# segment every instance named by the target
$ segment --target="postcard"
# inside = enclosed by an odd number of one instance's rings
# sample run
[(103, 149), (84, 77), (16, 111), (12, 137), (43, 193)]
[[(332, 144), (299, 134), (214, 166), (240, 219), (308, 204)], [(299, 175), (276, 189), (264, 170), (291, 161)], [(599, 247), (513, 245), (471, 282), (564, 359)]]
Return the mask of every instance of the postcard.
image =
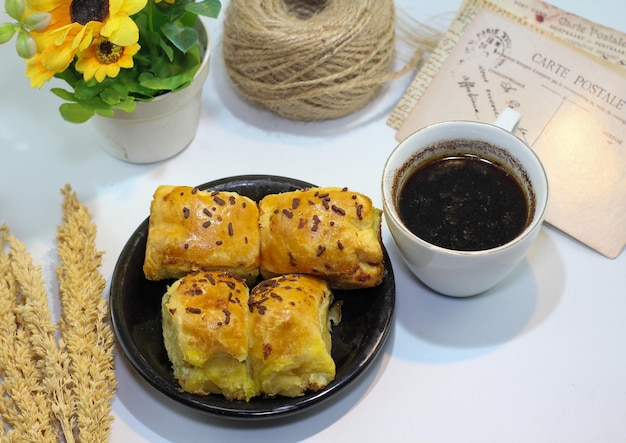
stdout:
[(563, 10), (541, 0), (464, 0), (448, 30), (422, 68), (420, 69), (389, 117), (387, 124), (397, 130), (401, 125), (445, 60), (456, 45), (463, 34), (466, 26), (472, 21), (479, 10), (486, 8), (505, 14), (535, 31), (556, 37), (563, 41), (622, 68), (626, 69), (626, 35), (620, 32), (585, 19)]
[(588, 54), (545, 33), (537, 32), (518, 20), (486, 7), (474, 12), (445, 58), (406, 115), (396, 135), (399, 141), (417, 129), (435, 122), (453, 119), (463, 119), (493, 122), (501, 110), (507, 107), (518, 110), (523, 116), (517, 135), (529, 144), (540, 157), (548, 173), (551, 198), (546, 221), (576, 239), (610, 258), (618, 257), (626, 242), (626, 70), (616, 64)]

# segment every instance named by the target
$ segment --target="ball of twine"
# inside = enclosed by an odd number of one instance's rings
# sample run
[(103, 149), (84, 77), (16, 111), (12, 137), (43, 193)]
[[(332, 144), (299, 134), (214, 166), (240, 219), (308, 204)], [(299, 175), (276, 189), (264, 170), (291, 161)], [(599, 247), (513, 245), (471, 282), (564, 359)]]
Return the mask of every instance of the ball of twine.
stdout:
[(360, 110), (376, 96), (385, 82), (397, 77), (397, 73), (390, 73), (394, 52), (396, 15), (393, 0), (255, 0), (231, 0), (225, 14), (223, 42), (223, 57), (229, 78), (242, 95), (281, 116), (296, 120), (307, 121), (339, 118)]

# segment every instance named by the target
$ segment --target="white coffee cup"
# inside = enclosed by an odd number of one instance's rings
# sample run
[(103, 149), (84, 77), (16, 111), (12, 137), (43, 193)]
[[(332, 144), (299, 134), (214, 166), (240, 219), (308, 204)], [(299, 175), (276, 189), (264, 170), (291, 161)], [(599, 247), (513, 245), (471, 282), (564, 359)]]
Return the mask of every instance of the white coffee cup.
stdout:
[[(507, 276), (522, 259), (538, 234), (546, 213), (548, 202), (548, 183), (546, 173), (540, 160), (531, 148), (519, 138), (513, 134), (521, 118), (520, 114), (511, 109), (505, 109), (493, 124), (471, 121), (451, 121), (434, 124), (419, 130), (409, 136), (398, 145), (390, 155), (384, 167), (382, 182), (383, 209), (389, 230), (404, 260), (413, 273), (427, 286), (444, 295), (463, 297), (479, 294), (491, 288)], [(513, 239), (502, 245), (489, 249), (468, 251), (449, 249), (429, 243), (411, 232), (401, 219), (398, 208), (399, 195), (408, 177), (419, 167), (434, 160), (451, 154), (456, 155), (470, 154), (489, 158), (515, 174), (528, 197), (531, 214), (523, 231)], [(443, 148), (445, 141), (460, 139), (486, 142), (490, 152), (476, 151), (450, 152), (449, 148)]]

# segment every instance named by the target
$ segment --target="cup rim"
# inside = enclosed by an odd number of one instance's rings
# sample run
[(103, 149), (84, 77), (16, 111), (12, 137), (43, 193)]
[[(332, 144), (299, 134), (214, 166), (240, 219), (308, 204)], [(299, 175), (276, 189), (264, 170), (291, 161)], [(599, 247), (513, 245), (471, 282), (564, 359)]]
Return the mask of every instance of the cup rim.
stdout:
[[(544, 222), (547, 211), (549, 200), (549, 183), (546, 170), (541, 160), (531, 147), (514, 134), (503, 128), (491, 123), (459, 119), (432, 123), (415, 131), (398, 143), (388, 156), (383, 169), (382, 192), (383, 207), (385, 216), (390, 218), (395, 225), (407, 235), (418, 243), (432, 251), (438, 251), (457, 256), (477, 256), (490, 255), (510, 248), (516, 244), (520, 243), (532, 234), (538, 226)], [(458, 250), (442, 247), (426, 241), (409, 230), (402, 221), (397, 211), (392, 193), (395, 183), (395, 175), (399, 168), (391, 169), (391, 162), (394, 156), (398, 155), (399, 150), (413, 137), (431, 128), (439, 126), (449, 126), (458, 124), (476, 126), (485, 126), (515, 138), (528, 150), (530, 155), (536, 162), (540, 171), (539, 175), (545, 186), (545, 198), (540, 202), (536, 195), (535, 213), (530, 221), (521, 233), (506, 243), (489, 249), (473, 250)], [(425, 144), (417, 150), (413, 150), (401, 163), (403, 166), (410, 157), (431, 144)], [(517, 156), (511, 154), (515, 159), (520, 160)], [(459, 137), (451, 137), (450, 139), (461, 138)], [(474, 140), (481, 140), (477, 136)], [(494, 143), (483, 140), (489, 143)]]

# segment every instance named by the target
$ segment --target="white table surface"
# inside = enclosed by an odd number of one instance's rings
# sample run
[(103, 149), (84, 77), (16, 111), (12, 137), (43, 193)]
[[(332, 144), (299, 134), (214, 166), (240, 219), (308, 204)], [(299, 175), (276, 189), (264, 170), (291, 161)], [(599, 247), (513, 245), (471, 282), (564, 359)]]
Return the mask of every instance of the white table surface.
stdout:
[[(626, 442), (626, 253), (612, 261), (545, 225), (530, 253), (503, 284), (481, 296), (465, 299), (446, 298), (431, 292), (417, 282), (403, 264), (385, 226), (383, 237), (394, 267), (397, 289), (396, 309), (393, 329), (380, 357), (358, 381), (330, 402), (295, 417), (265, 422), (240, 422), (203, 415), (169, 400), (138, 377), (121, 354), (116, 360), (118, 391), (113, 403), (112, 442), (273, 441), (570, 442)], [(73, 125), (63, 121), (56, 110), (61, 101), (48, 92), (50, 84), (41, 91), (31, 89), (11, 45), (0, 46), (0, 219), (24, 242), (43, 269), (51, 295), (56, 293), (54, 232), (61, 221), (61, 187), (69, 182), (91, 212), (98, 227), (97, 247), (105, 252), (102, 271), (109, 280), (118, 255), (128, 238), (147, 215), (152, 192), (160, 184), (198, 184), (224, 177), (243, 174), (269, 174), (289, 176), (321, 185), (346, 186), (369, 195), (380, 208), (380, 179), (383, 163), (396, 142), (386, 119), (410, 80), (410, 75), (385, 87), (382, 96), (358, 114), (335, 121), (310, 123), (292, 122), (249, 106), (236, 95), (226, 76), (220, 52), (221, 20), (211, 21), (213, 55), (210, 75), (204, 90), (200, 128), (193, 143), (175, 159), (152, 165), (132, 165), (113, 158), (100, 149), (89, 124)], [(554, 5), (625, 32), (626, 3), (615, 0), (553, 0)], [(421, 1), (397, 1), (399, 11), (444, 30), (461, 2), (457, 0)]]

